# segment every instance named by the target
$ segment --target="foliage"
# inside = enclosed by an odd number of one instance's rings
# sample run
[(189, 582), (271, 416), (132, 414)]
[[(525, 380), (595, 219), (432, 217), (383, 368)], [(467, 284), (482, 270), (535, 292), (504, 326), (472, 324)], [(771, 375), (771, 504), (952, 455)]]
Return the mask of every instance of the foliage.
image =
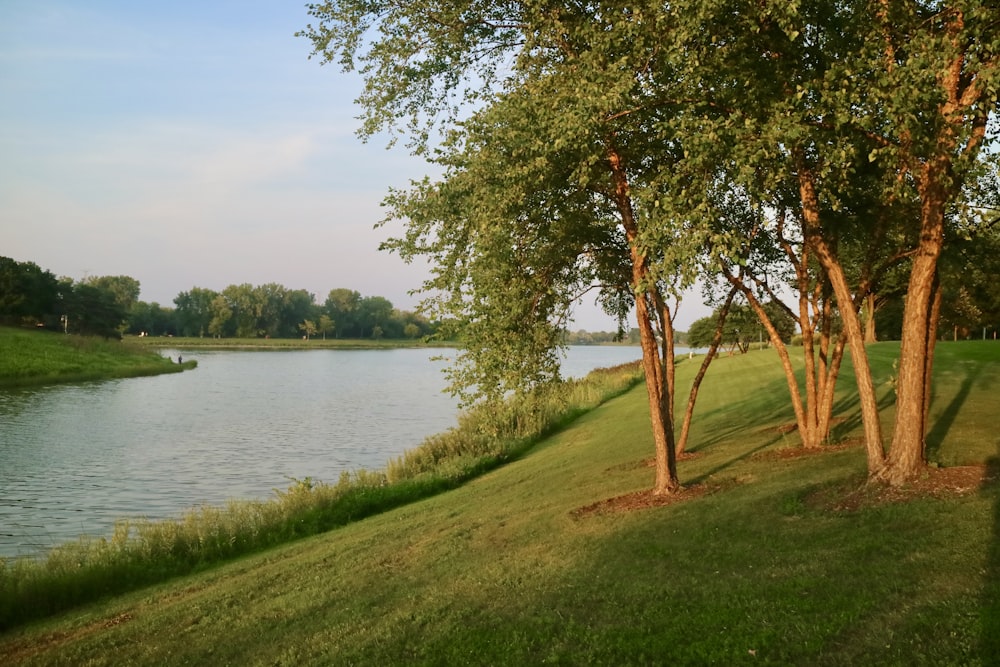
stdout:
[[(855, 362), (872, 475), (897, 484), (919, 470), (933, 324), (931, 306), (950, 208), (964, 203), (965, 186), (991, 158), (983, 148), (995, 134), (1000, 67), (995, 6), (981, 0), (946, 3), (798, 3), (701, 1), (621, 6), (610, 3), (561, 6), (472, 2), (451, 3), (332, 0), (309, 6), (318, 24), (303, 31), (322, 60), (361, 70), (366, 86), (361, 102), (364, 137), (385, 130), (407, 134), (412, 151), (430, 156), (446, 170), (440, 183), (419, 183), (409, 195), (390, 197), (391, 217), (408, 220), (408, 236), (390, 245), (407, 257), (427, 255), (438, 273), (427, 285), (431, 305), (466, 331), (468, 351), (453, 380), (489, 397), (536, 386), (553, 375), (549, 350), (560, 341), (559, 322), (578, 290), (597, 288), (615, 313), (635, 305), (647, 363), (652, 415), (671, 379), (659, 380), (650, 324), (658, 320), (665, 347), (673, 344), (663, 296), (690, 280), (698, 264), (728, 275), (749, 267), (756, 288), (769, 292), (768, 270), (779, 247), (794, 260), (798, 288), (818, 305), (810, 319), (800, 306), (806, 356), (812, 358), (811, 327), (820, 332), (819, 357), (834, 353), (824, 385), (832, 388), (843, 347), (831, 343), (834, 303)], [(898, 418), (889, 455), (884, 451), (858, 311), (862, 300), (876, 293), (883, 272), (908, 256)], [(625, 239), (612, 239), (617, 224)]]
[(19, 262), (7, 257), (0, 257), (0, 323), (15, 324), (26, 318), (42, 321), (46, 316), (54, 313), (60, 284), (51, 272), (43, 270), (32, 262)]
[[(731, 345), (745, 352), (755, 343), (768, 340), (768, 334), (753, 311), (744, 305), (734, 304), (730, 309), (723, 332), (723, 345)], [(708, 347), (714, 335), (718, 317), (718, 308), (711, 315), (693, 322), (687, 333), (688, 345), (695, 347)], [(790, 342), (796, 330), (795, 322), (785, 309), (772, 302), (762, 304), (779, 332), (782, 340), (786, 343)]]

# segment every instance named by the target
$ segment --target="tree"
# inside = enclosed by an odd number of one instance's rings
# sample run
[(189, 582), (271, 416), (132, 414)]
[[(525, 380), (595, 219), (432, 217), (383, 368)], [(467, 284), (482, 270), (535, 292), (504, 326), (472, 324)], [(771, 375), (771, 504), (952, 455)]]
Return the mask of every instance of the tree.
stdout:
[(77, 283), (63, 294), (63, 306), (67, 320), (67, 331), (86, 335), (95, 335), (107, 338), (121, 338), (121, 328), (126, 318), (126, 311), (117, 301), (115, 296), (111, 291), (86, 283)]
[(326, 339), (326, 335), (334, 330), (335, 324), (328, 314), (321, 314), (317, 324), (317, 331), (322, 334), (324, 340)]
[(234, 336), (243, 338), (256, 337), (261, 334), (260, 321), (264, 305), (260, 299), (261, 293), (248, 283), (227, 286), (222, 293), (232, 314), (232, 319), (234, 326)]
[(312, 321), (307, 319), (298, 325), (298, 327), (303, 333), (305, 338), (308, 339), (315, 335), (317, 331), (317, 325)]
[(151, 335), (156, 336), (175, 333), (174, 310), (167, 308), (163, 308), (157, 302), (149, 303), (138, 301), (133, 306), (128, 315), (128, 321), (127, 332), (136, 335)]
[(376, 337), (374, 333), (375, 327), (379, 329), (379, 338), (385, 334), (385, 329), (392, 318), (394, 310), (391, 302), (382, 296), (363, 297), (358, 304), (357, 313), (357, 324), (360, 337)]
[(121, 276), (93, 276), (86, 278), (83, 282), (109, 292), (114, 296), (115, 302), (123, 308), (126, 312), (130, 312), (139, 299), (141, 288), (139, 281), (129, 276), (119, 275)]
[(225, 296), (219, 293), (212, 300), (210, 306), (211, 314), (211, 318), (208, 325), (208, 331), (210, 335), (217, 338), (221, 338), (227, 334), (233, 313)]
[(330, 291), (324, 305), (327, 314), (336, 324), (337, 337), (361, 337), (357, 322), (361, 296), (359, 292), (343, 288), (337, 288)]
[[(281, 317), (282, 321), (282, 332), (278, 335), (292, 335), (298, 327), (297, 325), (307, 319), (316, 324), (319, 309), (316, 305), (314, 295), (305, 290), (300, 289), (286, 291)], [(315, 335), (315, 331), (309, 335)]]
[(175, 315), (180, 334), (184, 336), (204, 336), (208, 330), (213, 316), (212, 304), (218, 293), (209, 289), (195, 287), (188, 291), (179, 293), (174, 299), (175, 308)]
[[(608, 311), (622, 318), (634, 304), (642, 352), (657, 459), (655, 493), (669, 493), (678, 488), (673, 437), (673, 314), (666, 298), (691, 278), (690, 253), (674, 250), (674, 245), (699, 244), (693, 230), (674, 229), (656, 210), (664, 192), (655, 183), (678, 149), (656, 131), (655, 118), (640, 110), (659, 93), (648, 79), (649, 65), (659, 49), (658, 26), (639, 12), (594, 6), (548, 10), (526, 5), (356, 3), (348, 0), (310, 6), (320, 25), (307, 31), (319, 55), (352, 66), (362, 39), (375, 25), (384, 37), (362, 56), (366, 73), (364, 133), (392, 126), (396, 118), (410, 118), (411, 145), (418, 154), (427, 150), (428, 129), (439, 119), (455, 130), (437, 160), (449, 173), (439, 184), (421, 183), (410, 196), (397, 194), (389, 200), (395, 217), (411, 220), (409, 236), (388, 245), (409, 259), (420, 253), (436, 258), (438, 274), (425, 288), (442, 294), (426, 303), (462, 336), (465, 349), (452, 386), (474, 387), (489, 400), (508, 391), (528, 391), (558, 377), (557, 347), (565, 338), (563, 328), (571, 304), (587, 290), (598, 290)], [(457, 126), (451, 94), (483, 106)], [(500, 63), (505, 84), (494, 89)], [(655, 237), (646, 238), (650, 225), (658, 227)]]
[(43, 270), (37, 265), (31, 262), (19, 262), (7, 257), (0, 257), (0, 321), (16, 322), (24, 318), (40, 321), (48, 319), (55, 313), (58, 296), (58, 281), (51, 272)]
[[(946, 213), (981, 160), (990, 115), (997, 111), (997, 15), (991, 2), (784, 4), (702, 2), (698, 12), (688, 11), (687, 3), (674, 6), (674, 48), (685, 55), (682, 78), (698, 82), (707, 100), (697, 109), (699, 121), (690, 125), (705, 142), (688, 142), (689, 155), (714, 155), (719, 144), (738, 151), (730, 173), (768, 203), (792, 206), (802, 225), (803, 239), (830, 282), (851, 350), (860, 394), (870, 478), (898, 484), (918, 473), (923, 463), (924, 414), (932, 359), (937, 264), (946, 236)], [(876, 168), (867, 185), (897, 221), (900, 234), (910, 245), (895, 424), (888, 454), (884, 451), (876, 401), (857, 309), (872, 284), (853, 289), (837, 243), (842, 231), (859, 232), (869, 220), (862, 217), (848, 224), (836, 214), (842, 205), (841, 190), (844, 184), (859, 192), (857, 174), (867, 165)]]

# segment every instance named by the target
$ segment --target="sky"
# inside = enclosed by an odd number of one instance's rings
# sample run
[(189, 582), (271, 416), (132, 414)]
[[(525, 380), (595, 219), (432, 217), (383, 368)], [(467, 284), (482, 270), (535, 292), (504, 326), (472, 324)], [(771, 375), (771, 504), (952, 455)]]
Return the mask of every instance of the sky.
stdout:
[[(382, 240), (402, 233), (402, 226), (375, 228), (386, 212), (379, 205), (391, 187), (402, 188), (430, 171), (425, 163), (377, 138), (364, 143), (356, 135), (361, 78), (310, 58), (310, 41), (294, 35), (311, 21), (303, 0), (175, 0), (164, 4), (118, 0), (0, 0), (0, 254), (78, 280), (88, 276), (129, 275), (141, 283), (141, 300), (171, 307), (177, 294), (197, 286), (220, 291), (228, 285), (275, 283), (312, 292), (321, 303), (332, 288), (350, 288), (366, 296), (384, 296), (400, 309), (414, 309), (420, 297), (409, 295), (429, 275), (425, 264), (406, 265), (398, 256), (377, 249)], [(587, 301), (577, 308), (574, 329), (614, 330), (615, 322)], [(685, 306), (676, 323), (681, 329), (707, 311)]]

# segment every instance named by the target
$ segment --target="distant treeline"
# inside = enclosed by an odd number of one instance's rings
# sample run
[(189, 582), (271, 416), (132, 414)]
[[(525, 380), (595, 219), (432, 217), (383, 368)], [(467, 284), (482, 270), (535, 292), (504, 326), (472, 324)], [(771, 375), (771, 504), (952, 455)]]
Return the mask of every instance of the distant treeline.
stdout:
[[(128, 276), (91, 276), (79, 281), (57, 276), (35, 264), (0, 256), (0, 324), (37, 326), (66, 332), (111, 337), (130, 335), (235, 338), (290, 338), (313, 337), (355, 339), (415, 339), (437, 333), (437, 324), (414, 312), (396, 309), (384, 296), (363, 296), (357, 291), (344, 288), (332, 289), (321, 304), (308, 290), (292, 290), (274, 282), (256, 286), (246, 283), (228, 286), (220, 292), (196, 286), (175, 296), (172, 308), (139, 300), (140, 281)], [(626, 331), (567, 331), (565, 341), (568, 345), (593, 345), (614, 343), (639, 344), (638, 329)], [(685, 332), (678, 332), (679, 342), (683, 344)]]
[(59, 277), (31, 262), (20, 262), (0, 256), (0, 324), (30, 325), (73, 333), (118, 337), (124, 334), (159, 336), (265, 337), (279, 338), (320, 336), (324, 337), (388, 339), (417, 338), (434, 333), (437, 327), (419, 314), (394, 308), (390, 301), (380, 296), (362, 296), (359, 292), (344, 288), (332, 289), (322, 304), (307, 290), (293, 290), (275, 283), (254, 286), (249, 284), (230, 285), (220, 292), (197, 286), (174, 297), (174, 307), (139, 301), (140, 282), (130, 276), (93, 276), (80, 281)]

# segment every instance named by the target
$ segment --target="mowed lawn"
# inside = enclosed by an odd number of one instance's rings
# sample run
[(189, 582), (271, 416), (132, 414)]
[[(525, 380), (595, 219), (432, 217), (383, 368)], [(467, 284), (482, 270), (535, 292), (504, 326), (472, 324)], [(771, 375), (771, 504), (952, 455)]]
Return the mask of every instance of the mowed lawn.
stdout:
[[(701, 665), (958, 665), (995, 664), (1000, 648), (1000, 494), (992, 478), (1000, 455), (999, 401), (1000, 343), (940, 343), (928, 446), (933, 463), (946, 466), (989, 463), (981, 482), (944, 488), (900, 502), (837, 503), (864, 482), (865, 461), (849, 366), (842, 377), (834, 445), (824, 454), (789, 458), (774, 453), (797, 444), (795, 433), (781, 427), (792, 421), (786, 386), (773, 351), (722, 358), (711, 368), (703, 388), (689, 449), (696, 455), (680, 463), (681, 482), (706, 490), (679, 503), (628, 512), (579, 512), (594, 503), (652, 486), (652, 445), (643, 386), (590, 412), (513, 463), (441, 495), (313, 537), (131, 594), (115, 597), (0, 636), (0, 663), (50, 665), (301, 665), (496, 664)], [(892, 360), (899, 346), (882, 342), (870, 348), (884, 405), (891, 403)], [(685, 387), (696, 365), (683, 361), (678, 385)]]

